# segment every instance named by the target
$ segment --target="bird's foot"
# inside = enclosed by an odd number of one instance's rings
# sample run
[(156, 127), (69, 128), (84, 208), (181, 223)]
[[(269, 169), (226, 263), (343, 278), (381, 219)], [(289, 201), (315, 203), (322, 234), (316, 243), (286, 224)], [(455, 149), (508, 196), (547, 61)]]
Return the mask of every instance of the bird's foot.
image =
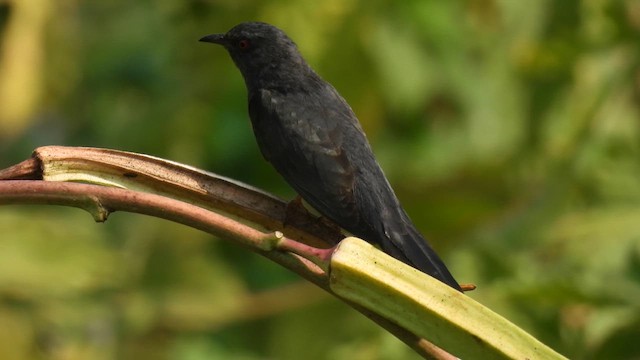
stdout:
[(287, 219), (291, 220), (300, 218), (300, 214), (304, 214), (306, 218), (314, 218), (323, 227), (333, 230), (337, 232), (341, 232), (341, 228), (336, 224), (332, 221), (324, 216), (310, 211), (304, 206), (303, 200), (298, 194), (293, 200), (288, 203), (285, 216), (285, 224), (293, 224), (295, 221), (287, 221)]
[(289, 227), (293, 229), (305, 229), (310, 234), (315, 234), (315, 236), (321, 236), (325, 243), (334, 245), (344, 238), (341, 228), (327, 218), (310, 211), (306, 208), (301, 197), (299, 196), (289, 202), (286, 207), (283, 222), (283, 229)]
[(285, 217), (283, 223), (285, 227), (290, 224), (294, 224), (297, 222), (296, 219), (300, 219), (304, 217), (309, 217), (310, 215), (309, 211), (305, 208), (303, 204), (302, 199), (298, 194), (295, 198), (287, 203), (285, 213)]

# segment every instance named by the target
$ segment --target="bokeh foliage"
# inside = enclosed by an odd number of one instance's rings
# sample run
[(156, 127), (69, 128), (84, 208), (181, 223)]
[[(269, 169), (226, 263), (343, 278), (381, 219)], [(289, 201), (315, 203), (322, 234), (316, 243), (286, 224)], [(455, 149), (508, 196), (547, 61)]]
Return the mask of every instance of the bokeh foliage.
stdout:
[[(640, 98), (640, 0), (491, 1), (377, 0), (280, 1), (226, 0), (148, 1), (0, 0), (0, 167), (25, 159), (34, 147), (51, 144), (97, 146), (147, 153), (194, 165), (253, 184), (289, 199), (294, 194), (259, 155), (247, 118), (245, 87), (224, 50), (196, 42), (204, 34), (225, 31), (240, 21), (259, 20), (274, 23), (288, 32), (317, 71), (339, 89), (359, 116), (380, 161), (410, 215), (437, 248), (459, 281), (476, 283), (480, 288), (469, 295), (526, 329), (563, 354), (575, 359), (640, 358)], [(0, 359), (113, 359), (117, 358), (196, 359), (415, 359), (408, 348), (353, 311), (267, 261), (227, 243), (177, 225), (130, 214), (116, 214), (100, 226), (79, 210), (15, 206), (0, 208)]]

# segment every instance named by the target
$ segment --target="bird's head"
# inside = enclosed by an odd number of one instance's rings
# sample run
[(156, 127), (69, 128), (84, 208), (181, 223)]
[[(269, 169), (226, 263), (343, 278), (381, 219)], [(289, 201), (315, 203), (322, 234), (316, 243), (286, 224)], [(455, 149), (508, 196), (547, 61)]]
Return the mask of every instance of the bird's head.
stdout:
[(281, 71), (288, 72), (294, 72), (299, 69), (307, 69), (306, 63), (300, 54), (294, 42), (281, 30), (274, 26), (259, 22), (245, 22), (234, 27), (225, 34), (213, 34), (202, 37), (200, 41), (218, 44), (225, 47), (248, 83), (255, 79), (251, 78), (278, 76), (277, 72)]

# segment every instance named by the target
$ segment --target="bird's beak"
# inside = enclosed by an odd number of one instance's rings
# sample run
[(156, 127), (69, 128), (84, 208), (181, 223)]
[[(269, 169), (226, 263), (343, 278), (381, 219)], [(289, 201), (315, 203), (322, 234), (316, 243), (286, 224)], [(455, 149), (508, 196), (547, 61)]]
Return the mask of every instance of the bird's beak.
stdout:
[(213, 34), (202, 37), (199, 41), (202, 42), (206, 42), (218, 44), (223, 45), (225, 45), (227, 42), (225, 38), (225, 34)]

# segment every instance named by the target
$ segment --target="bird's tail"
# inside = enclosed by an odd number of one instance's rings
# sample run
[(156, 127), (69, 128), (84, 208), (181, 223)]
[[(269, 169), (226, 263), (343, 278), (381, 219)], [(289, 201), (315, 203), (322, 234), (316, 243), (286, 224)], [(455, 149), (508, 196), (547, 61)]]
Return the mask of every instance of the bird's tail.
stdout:
[(397, 259), (402, 261), (431, 276), (461, 292), (461, 287), (451, 274), (444, 263), (414, 226), (406, 214), (403, 214), (404, 221), (396, 228), (389, 228), (385, 229), (386, 241), (383, 241), (381, 245), (385, 251)]

